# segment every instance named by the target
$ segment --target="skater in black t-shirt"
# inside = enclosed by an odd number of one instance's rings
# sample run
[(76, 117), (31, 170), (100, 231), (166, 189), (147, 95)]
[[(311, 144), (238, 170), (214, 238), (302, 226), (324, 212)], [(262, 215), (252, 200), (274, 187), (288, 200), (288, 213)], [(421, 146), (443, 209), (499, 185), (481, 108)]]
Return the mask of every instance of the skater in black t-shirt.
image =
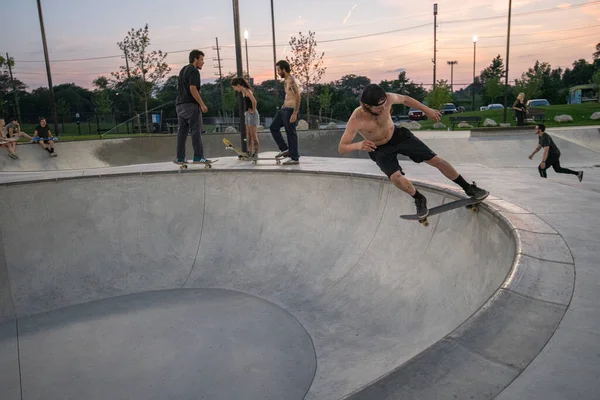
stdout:
[(551, 167), (555, 170), (556, 173), (569, 174), (576, 175), (581, 183), (583, 176), (583, 171), (578, 172), (573, 170), (561, 167), (560, 160), (561, 153), (549, 134), (545, 132), (545, 124), (539, 124), (535, 126), (536, 133), (539, 137), (539, 144), (529, 157), (531, 160), (535, 154), (543, 148), (544, 150), (541, 163), (538, 168), (541, 178), (547, 178), (546, 170)]

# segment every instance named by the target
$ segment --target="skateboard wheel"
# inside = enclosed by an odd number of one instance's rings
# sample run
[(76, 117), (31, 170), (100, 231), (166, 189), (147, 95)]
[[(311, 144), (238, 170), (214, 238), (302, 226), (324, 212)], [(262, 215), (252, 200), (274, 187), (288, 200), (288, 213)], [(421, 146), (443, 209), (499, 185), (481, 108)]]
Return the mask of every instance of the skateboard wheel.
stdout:
[(278, 160), (276, 162), (277, 165), (281, 164), (281, 162), (282, 161)]
[(429, 225), (429, 223), (426, 219), (424, 222), (423, 220), (423, 225), (426, 227), (430, 226)]
[(478, 208), (477, 206), (473, 206), (472, 208), (471, 206), (471, 210), (475, 213), (477, 213), (479, 209)]
[(213, 167), (209, 164), (205, 164), (205, 169), (208, 168), (209, 169)]
[(255, 161), (254, 159), (252, 162), (253, 165), (256, 165), (257, 163), (256, 159)]

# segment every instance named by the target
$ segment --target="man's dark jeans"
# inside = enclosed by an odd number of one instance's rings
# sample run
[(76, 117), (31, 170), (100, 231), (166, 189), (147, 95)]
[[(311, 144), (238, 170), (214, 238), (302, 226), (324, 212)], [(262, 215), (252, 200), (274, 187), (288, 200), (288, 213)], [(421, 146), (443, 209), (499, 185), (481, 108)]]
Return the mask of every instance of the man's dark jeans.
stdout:
[[(280, 151), (284, 151), (289, 150), (289, 157), (294, 160), (299, 160), (298, 141), (296, 130), (297, 121), (294, 123), (290, 123), (290, 118), (294, 110), (293, 108), (284, 107), (279, 110), (275, 116), (270, 126), (271, 133)], [(286, 133), (288, 139), (289, 147), (288, 146), (283, 138), (281, 131), (281, 127), (285, 127)]]
[(192, 144), (194, 151), (194, 160), (199, 160), (204, 157), (201, 135), (203, 129), (202, 116), (199, 105), (191, 103), (184, 103), (176, 106), (178, 118), (177, 156), (177, 160), (180, 161), (186, 160), (186, 143), (188, 132), (192, 138)]

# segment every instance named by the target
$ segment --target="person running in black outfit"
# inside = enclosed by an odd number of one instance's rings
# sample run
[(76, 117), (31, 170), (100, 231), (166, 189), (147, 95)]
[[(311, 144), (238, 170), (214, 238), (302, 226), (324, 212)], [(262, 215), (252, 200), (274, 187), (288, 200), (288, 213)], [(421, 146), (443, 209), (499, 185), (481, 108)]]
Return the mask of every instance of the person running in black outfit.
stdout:
[(558, 173), (576, 175), (581, 183), (583, 176), (583, 171), (578, 172), (573, 170), (561, 167), (560, 162), (560, 158), (561, 154), (560, 151), (549, 134), (545, 132), (545, 124), (539, 124), (535, 126), (536, 133), (539, 137), (539, 144), (529, 157), (532, 160), (534, 155), (543, 148), (544, 152), (542, 157), (542, 161), (538, 168), (541, 178), (547, 178), (546, 170), (551, 167)]

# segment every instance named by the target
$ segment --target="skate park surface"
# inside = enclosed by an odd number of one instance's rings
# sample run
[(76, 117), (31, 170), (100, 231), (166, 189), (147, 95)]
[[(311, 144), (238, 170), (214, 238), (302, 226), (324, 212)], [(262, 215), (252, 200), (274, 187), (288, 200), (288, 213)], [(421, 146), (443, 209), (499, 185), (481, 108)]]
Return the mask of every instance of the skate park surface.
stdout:
[[(466, 176), (491, 192), (478, 214), (462, 208), (430, 218), (430, 227), (399, 219), (400, 214), (415, 212), (411, 199), (394, 188), (365, 154), (337, 158), (335, 152), (340, 134), (300, 136), (301, 166), (282, 166), (268, 160), (253, 166), (222, 150), (221, 137), (205, 138), (207, 157), (220, 159), (210, 170), (195, 166), (182, 173), (172, 162), (174, 138), (108, 140), (96, 143), (58, 143), (58, 158), (49, 159), (34, 145), (19, 145), (20, 160), (2, 160), (0, 238), (0, 394), (3, 399), (197, 398), (292, 399), (491, 399), (596, 399), (600, 366), (598, 355), (600, 331), (598, 249), (600, 132), (594, 128), (550, 131), (562, 152), (561, 165), (584, 171), (584, 181), (549, 171), (546, 181), (537, 176), (538, 160), (526, 159), (538, 142), (534, 134), (474, 138), (464, 132), (421, 132), (415, 133)], [(400, 160), (404, 170), (427, 196), (430, 207), (462, 197), (456, 186), (431, 167)], [(265, 156), (276, 150), (264, 135)]]

